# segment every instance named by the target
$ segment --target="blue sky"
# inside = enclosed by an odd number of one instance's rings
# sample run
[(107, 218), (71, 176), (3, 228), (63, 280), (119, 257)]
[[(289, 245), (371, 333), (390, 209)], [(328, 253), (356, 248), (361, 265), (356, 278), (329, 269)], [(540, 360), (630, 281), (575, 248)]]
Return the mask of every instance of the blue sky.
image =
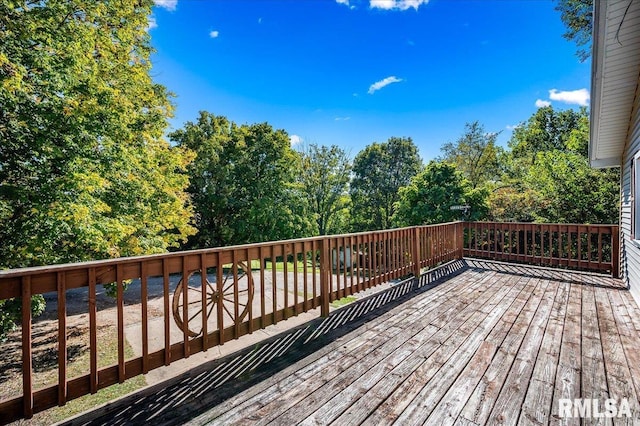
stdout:
[(440, 155), (440, 146), (461, 136), (466, 122), (480, 121), (487, 131), (500, 132), (499, 143), (506, 144), (515, 125), (528, 119), (540, 105), (550, 103), (556, 108), (576, 108), (587, 103), (591, 62), (580, 63), (575, 55), (575, 45), (561, 37), (565, 30), (552, 1), (534, 0), (509, 1), (417, 0), (156, 0), (149, 31), (156, 52), (152, 58), (154, 79), (176, 94), (173, 128), (181, 128), (185, 121), (195, 121), (201, 109), (240, 123), (269, 122), (273, 127), (285, 129), (295, 142), (338, 145), (354, 156), (369, 143), (386, 141), (391, 136), (410, 136), (419, 148), (424, 161)]

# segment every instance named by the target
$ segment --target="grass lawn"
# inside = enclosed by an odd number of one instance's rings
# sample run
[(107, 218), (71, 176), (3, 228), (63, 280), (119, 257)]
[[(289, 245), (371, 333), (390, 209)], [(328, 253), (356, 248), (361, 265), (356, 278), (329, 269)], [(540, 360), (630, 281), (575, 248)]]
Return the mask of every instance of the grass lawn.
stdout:
[(357, 298), (352, 296), (347, 296), (337, 300), (333, 301), (330, 305), (335, 308), (338, 308), (349, 304), (354, 302), (358, 299)]
[[(67, 402), (65, 406), (57, 407), (35, 414), (29, 424), (48, 425), (60, 421), (93, 408), (120, 397), (146, 386), (145, 376), (138, 376), (119, 384), (113, 385), (100, 390), (95, 394), (90, 394)], [(109, 326), (109, 330), (98, 330), (98, 359), (100, 368), (117, 364), (118, 346), (117, 333)], [(89, 361), (89, 350), (68, 364), (68, 378), (86, 374)], [(130, 345), (125, 343), (125, 359), (135, 357)], [(57, 379), (57, 368), (50, 373), (53, 377), (52, 385)]]

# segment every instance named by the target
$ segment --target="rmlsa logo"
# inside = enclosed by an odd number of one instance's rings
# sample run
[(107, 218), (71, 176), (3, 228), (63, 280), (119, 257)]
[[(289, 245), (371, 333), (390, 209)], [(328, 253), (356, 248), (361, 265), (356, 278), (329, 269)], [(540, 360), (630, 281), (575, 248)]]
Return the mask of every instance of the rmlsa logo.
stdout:
[(599, 399), (559, 399), (559, 418), (569, 417), (584, 418), (598, 418), (631, 417), (631, 412), (628, 400), (624, 398), (620, 400), (612, 399), (605, 399), (603, 404)]

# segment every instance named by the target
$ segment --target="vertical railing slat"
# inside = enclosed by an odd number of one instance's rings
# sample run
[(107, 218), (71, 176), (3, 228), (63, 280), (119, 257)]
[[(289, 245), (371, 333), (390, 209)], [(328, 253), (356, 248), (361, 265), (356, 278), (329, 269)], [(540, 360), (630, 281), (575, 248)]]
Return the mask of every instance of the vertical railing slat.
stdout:
[(202, 349), (205, 353), (209, 348), (208, 335), (208, 319), (210, 312), (208, 308), (208, 304), (209, 302), (207, 298), (209, 287), (206, 261), (206, 257), (204, 253), (200, 255), (201, 297), (201, 317), (202, 339)]
[(348, 258), (347, 254), (348, 248), (346, 244), (346, 238), (342, 236), (343, 260), (343, 276), (344, 280), (345, 296), (351, 295), (352, 293), (352, 289), (348, 286), (347, 272)]
[(162, 261), (163, 275), (163, 292), (164, 322), (164, 364), (169, 365), (171, 361), (170, 324), (169, 322), (172, 314), (169, 302), (169, 281), (170, 281), (168, 265), (168, 259), (165, 257)]
[(66, 291), (65, 272), (58, 272), (56, 277), (57, 283), (58, 321), (58, 403), (60, 406), (65, 405), (67, 398), (67, 347), (66, 324), (66, 318), (67, 314), (66, 305)]
[(288, 314), (289, 302), (289, 288), (288, 283), (289, 285), (288, 268), (288, 252), (286, 244), (281, 244), (282, 253), (283, 271), (283, 283), (284, 287), (283, 291), (284, 301), (284, 305), (283, 318), (288, 320), (289, 316)]
[(187, 256), (182, 256), (182, 284), (183, 282), (182, 291), (183, 300), (182, 313), (182, 323), (183, 341), (183, 345), (184, 357), (188, 358), (190, 354), (189, 351), (189, 313), (188, 309), (189, 305), (189, 274), (187, 270)]
[(299, 297), (298, 292), (298, 257), (297, 244), (294, 242), (292, 245), (293, 268), (294, 288), (294, 302), (293, 300), (294, 308), (294, 315), (299, 315), (298, 300)]
[(620, 278), (620, 243), (619, 226), (611, 226), (611, 253), (612, 271), (611, 273), (614, 278)]
[(249, 288), (254, 285), (253, 279), (252, 268), (252, 261), (249, 254), (249, 250), (245, 248), (245, 254), (247, 269), (246, 273), (248, 274), (247, 281), (247, 303), (246, 307), (248, 314), (247, 313), (248, 321), (248, 330), (250, 334), (254, 332), (253, 321), (253, 301), (252, 297), (248, 297), (253, 293), (252, 291), (256, 288)]
[(278, 298), (277, 289), (277, 281), (276, 264), (275, 245), (271, 245), (271, 262), (272, 284), (272, 323), (277, 325), (277, 296)]
[(21, 315), (22, 333), (22, 365), (23, 387), (23, 413), (25, 418), (29, 419), (33, 417), (33, 378), (32, 373), (33, 369), (32, 350), (32, 328), (31, 305), (31, 275), (26, 275), (21, 278), (21, 294), (22, 300), (21, 307), (22, 311)]
[(95, 268), (89, 268), (89, 304), (88, 308), (89, 312), (90, 352), (90, 392), (94, 395), (98, 389), (98, 367), (97, 332), (97, 315), (96, 292), (96, 272)]
[(222, 262), (222, 252), (218, 251), (216, 254), (216, 292), (215, 296), (216, 306), (217, 326), (219, 334), (219, 339), (220, 345), (224, 345), (225, 341), (224, 324), (224, 299), (223, 295), (224, 287), (224, 266)]
[[(233, 249), (232, 254), (232, 263), (233, 285), (234, 314), (233, 323), (234, 321), (234, 338), (236, 339), (240, 337), (240, 331), (239, 327), (240, 323), (239, 303), (239, 299), (238, 266), (237, 251)], [(220, 303), (224, 303), (224, 293), (222, 299)]]
[(148, 326), (148, 265), (146, 261), (142, 261), (140, 264), (141, 276), (140, 278), (141, 282), (141, 310), (142, 322), (141, 326), (142, 336), (142, 359), (143, 373), (146, 374), (149, 370), (149, 349)]
[(123, 383), (125, 379), (125, 373), (124, 332), (124, 292), (122, 279), (122, 264), (118, 263), (116, 266), (116, 276), (117, 298), (117, 324), (118, 346), (118, 382)]
[(316, 262), (316, 253), (318, 249), (316, 240), (312, 240), (312, 284), (313, 288), (312, 291), (313, 297), (313, 301), (312, 305), (314, 309), (317, 308), (317, 300), (316, 302), (317, 294), (317, 280), (316, 275), (317, 271)]
[(261, 328), (266, 328), (266, 306), (265, 283), (265, 260), (264, 247), (260, 246), (259, 250), (260, 266), (260, 315), (261, 319), (260, 324)]
[(329, 256), (329, 238), (324, 237), (320, 242), (320, 281), (321, 289), (320, 293), (321, 301), (321, 317), (328, 317), (330, 310), (330, 296), (331, 292), (329, 278), (331, 268)]
[(307, 312), (309, 310), (308, 293), (308, 251), (306, 247), (306, 243), (302, 243), (303, 275), (303, 312)]

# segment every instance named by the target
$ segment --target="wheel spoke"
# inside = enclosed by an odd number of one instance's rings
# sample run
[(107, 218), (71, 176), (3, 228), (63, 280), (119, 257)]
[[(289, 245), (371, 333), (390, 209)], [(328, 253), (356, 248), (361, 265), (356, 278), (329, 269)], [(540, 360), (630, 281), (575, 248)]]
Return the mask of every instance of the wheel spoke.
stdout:
[(188, 322), (190, 322), (197, 316), (201, 313), (202, 313), (202, 310), (201, 310), (197, 312), (194, 315), (188, 319)]
[(230, 276), (233, 282), (233, 274), (226, 273), (225, 274), (223, 270), (224, 275), (223, 282), (223, 286), (224, 288), (224, 284), (229, 280)]
[(224, 309), (228, 314), (231, 318), (235, 320), (235, 317), (234, 316), (229, 310), (224, 303), (223, 305), (222, 305)]
[(225, 294), (228, 293), (229, 289), (233, 288), (234, 283), (233, 281), (226, 287), (223, 286), (223, 291), (221, 291)]
[[(223, 290), (223, 294), (228, 295), (236, 294), (233, 288), (229, 288), (229, 287)], [(249, 292), (249, 288), (244, 286), (241, 286), (244, 288), (238, 288), (238, 293), (242, 293)]]

